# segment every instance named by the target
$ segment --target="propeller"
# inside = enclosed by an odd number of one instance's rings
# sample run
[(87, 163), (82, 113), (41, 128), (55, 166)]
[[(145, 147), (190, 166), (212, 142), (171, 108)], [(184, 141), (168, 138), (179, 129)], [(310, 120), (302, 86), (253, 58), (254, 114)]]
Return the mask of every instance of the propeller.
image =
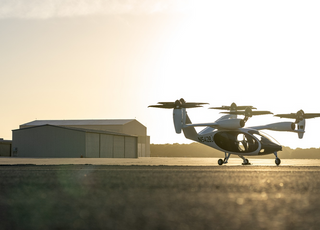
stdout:
[(320, 113), (304, 113), (304, 111), (303, 110), (299, 110), (297, 113), (283, 114), (279, 114), (273, 115), (281, 118), (283, 118), (296, 119), (295, 123), (298, 123), (304, 119), (309, 119), (317, 117), (320, 117)]
[(232, 103), (231, 106), (227, 106), (215, 107), (211, 107), (208, 109), (212, 109), (227, 110), (236, 110), (234, 111), (241, 110), (245, 110), (247, 108), (256, 109), (255, 107), (251, 106), (238, 106), (234, 103)]
[(174, 101), (176, 102), (158, 102), (158, 105), (151, 105), (147, 107), (162, 108), (167, 109), (171, 109), (176, 108), (174, 109), (187, 108), (195, 108), (202, 107), (202, 105), (207, 104), (209, 103), (188, 102), (187, 102), (182, 98), (179, 100)]

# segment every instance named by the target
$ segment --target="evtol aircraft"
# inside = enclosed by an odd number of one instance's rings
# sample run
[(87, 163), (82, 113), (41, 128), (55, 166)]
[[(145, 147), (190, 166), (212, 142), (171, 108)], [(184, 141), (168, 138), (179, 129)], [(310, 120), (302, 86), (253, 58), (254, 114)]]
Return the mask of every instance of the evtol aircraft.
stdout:
[[(275, 154), (275, 165), (280, 165), (281, 161), (277, 154), (279, 150), (282, 151), (282, 146), (274, 139), (259, 130), (263, 130), (284, 131), (297, 133), (299, 138), (302, 139), (305, 132), (306, 119), (320, 117), (320, 113), (304, 113), (303, 109), (295, 113), (273, 115), (282, 118), (295, 119), (295, 122), (280, 122), (259, 126), (244, 128), (245, 124), (251, 116), (273, 114), (269, 111), (257, 111), (255, 107), (251, 106), (238, 106), (233, 102), (231, 106), (211, 107), (209, 109), (227, 110), (221, 113), (225, 114), (214, 122), (210, 123), (203, 123), (193, 124), (188, 115), (186, 109), (203, 107), (207, 103), (187, 102), (182, 98), (173, 102), (160, 102), (156, 105), (150, 105), (149, 107), (169, 109), (173, 109), (173, 120), (176, 133), (180, 134), (182, 130), (186, 138), (206, 145), (225, 153), (224, 159), (219, 159), (218, 162), (219, 165), (227, 164), (231, 154), (237, 155), (243, 159), (243, 165), (250, 165), (249, 160), (244, 156), (251, 156), (271, 154)], [(206, 127), (199, 132), (195, 131), (195, 127)], [(238, 115), (242, 115), (244, 118), (238, 118)]]

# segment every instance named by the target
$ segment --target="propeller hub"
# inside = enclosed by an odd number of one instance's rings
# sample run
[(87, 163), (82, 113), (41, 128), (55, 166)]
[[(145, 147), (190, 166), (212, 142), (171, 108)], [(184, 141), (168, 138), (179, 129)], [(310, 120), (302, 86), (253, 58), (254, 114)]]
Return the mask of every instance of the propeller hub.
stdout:
[(298, 123), (304, 119), (304, 111), (303, 110), (299, 110), (296, 115), (296, 122), (294, 123)]
[(231, 112), (232, 111), (236, 111), (237, 109), (237, 105), (234, 103), (232, 103), (230, 107)]
[(182, 105), (186, 104), (186, 101), (182, 98), (181, 97), (180, 101)]
[(182, 98), (179, 100), (174, 101), (176, 102), (158, 102), (158, 104), (156, 105), (151, 105), (147, 107), (151, 107), (157, 108), (172, 109), (177, 109), (186, 108), (184, 109), (191, 108), (197, 108), (201, 107), (205, 104), (209, 104), (207, 103), (191, 102), (187, 102)]
[(252, 109), (249, 107), (247, 107), (245, 111), (245, 116), (248, 117), (252, 117)]
[(181, 107), (182, 103), (180, 102), (182, 101), (176, 100), (174, 104), (176, 109), (182, 108)]

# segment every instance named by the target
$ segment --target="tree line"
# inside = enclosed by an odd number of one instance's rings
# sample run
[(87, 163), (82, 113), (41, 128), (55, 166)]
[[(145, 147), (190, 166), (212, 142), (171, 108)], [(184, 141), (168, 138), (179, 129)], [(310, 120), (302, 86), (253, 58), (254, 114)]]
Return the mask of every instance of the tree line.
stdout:
[[(207, 157), (220, 158), (224, 157), (224, 153), (210, 147), (195, 142), (190, 144), (180, 144), (176, 143), (172, 144), (150, 144), (151, 157)], [(302, 149), (301, 148), (293, 149), (284, 146), (282, 150), (278, 152), (279, 158), (284, 159), (320, 159), (320, 148), (316, 148)], [(270, 155), (258, 156), (259, 157), (274, 159), (274, 154), (268, 154)]]

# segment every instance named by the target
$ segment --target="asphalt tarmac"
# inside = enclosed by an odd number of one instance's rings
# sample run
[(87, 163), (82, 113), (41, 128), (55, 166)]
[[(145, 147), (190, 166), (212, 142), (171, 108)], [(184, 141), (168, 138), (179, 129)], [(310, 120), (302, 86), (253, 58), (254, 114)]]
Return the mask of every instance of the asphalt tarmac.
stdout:
[(0, 229), (114, 229), (179, 229), (183, 230), (194, 229), (320, 229), (320, 166), (247, 166), (237, 165), (213, 167), (209, 166), (142, 166), (83, 165), (79, 164), (71, 165), (8, 165), (0, 165)]

